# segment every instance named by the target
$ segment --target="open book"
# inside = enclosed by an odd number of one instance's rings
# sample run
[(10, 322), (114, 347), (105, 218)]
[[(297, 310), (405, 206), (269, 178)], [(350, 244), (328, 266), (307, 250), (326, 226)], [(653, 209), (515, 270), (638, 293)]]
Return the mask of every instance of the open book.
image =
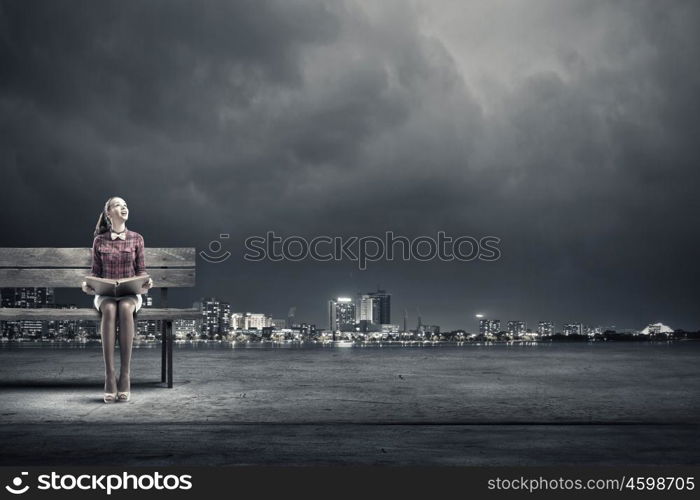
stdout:
[(98, 295), (102, 295), (114, 297), (119, 297), (127, 295), (134, 295), (143, 293), (142, 286), (149, 281), (149, 275), (140, 275), (137, 276), (119, 279), (114, 279), (100, 278), (92, 276), (86, 276), (85, 280), (88, 285), (93, 288)]

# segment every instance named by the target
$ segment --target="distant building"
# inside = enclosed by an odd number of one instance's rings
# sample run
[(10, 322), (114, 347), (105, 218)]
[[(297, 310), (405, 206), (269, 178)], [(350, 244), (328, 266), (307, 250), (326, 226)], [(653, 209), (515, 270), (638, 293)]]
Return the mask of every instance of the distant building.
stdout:
[(314, 338), (318, 335), (318, 331), (315, 324), (310, 324), (303, 322), (301, 324), (297, 325), (291, 329), (293, 339), (298, 340)]
[(195, 339), (200, 337), (201, 331), (200, 320), (192, 319), (177, 319), (173, 321), (173, 332), (175, 339)]
[(524, 321), (516, 320), (508, 321), (508, 332), (509, 336), (514, 337), (519, 337), (525, 334), (527, 330), (526, 328), (526, 324)]
[(76, 336), (80, 339), (100, 339), (101, 335), (99, 322), (90, 320), (82, 320), (77, 322), (77, 328), (78, 330)]
[[(0, 289), (0, 302), (2, 307), (21, 308), (55, 308), (55, 297), (53, 288), (23, 287), (25, 288), (4, 288)], [(3, 337), (14, 338), (26, 338), (39, 339), (47, 335), (48, 331), (47, 325), (41, 320), (24, 320), (20, 321), (4, 321), (0, 322), (0, 328)]]
[(374, 292), (359, 295), (359, 307), (356, 318), (358, 322), (362, 321), (366, 321), (373, 324), (387, 324), (391, 323), (391, 295), (384, 290), (378, 290)]
[(240, 313), (234, 312), (231, 316), (231, 326), (232, 330), (240, 330), (244, 329), (245, 321), (244, 322), (245, 313)]
[(205, 298), (198, 304), (202, 312), (201, 325), (201, 335), (209, 339), (214, 339), (217, 335), (222, 336), (228, 335), (230, 328), (231, 316), (229, 303), (219, 301), (215, 298)]
[(381, 329), (380, 324), (375, 324), (368, 320), (359, 320), (356, 324), (356, 330), (364, 333), (380, 331)]
[(329, 328), (332, 331), (343, 331), (354, 330), (355, 326), (356, 311), (356, 307), (352, 299), (348, 297), (338, 297), (337, 299), (333, 299), (328, 302)]
[(440, 326), (438, 325), (421, 325), (421, 326), (418, 333), (424, 334), (422, 335), (426, 337), (431, 337), (440, 335)]
[(286, 319), (272, 319), (271, 321), (273, 329), (276, 330), (281, 330), (286, 328), (286, 323), (287, 323)]
[(650, 324), (640, 331), (639, 333), (643, 335), (662, 334), (670, 334), (674, 333), (674, 330), (668, 326), (659, 322), (659, 323)]
[(269, 316), (263, 313), (253, 313), (249, 312), (243, 313), (241, 312), (231, 313), (231, 325), (234, 330), (249, 330), (254, 329), (262, 331), (263, 328), (269, 328), (273, 327), (273, 319)]
[(272, 318), (268, 316), (263, 313), (246, 313), (244, 320), (244, 329), (256, 329), (261, 330), (264, 328), (272, 326)]
[[(73, 339), (77, 338), (78, 326), (78, 321), (74, 320), (51, 320), (47, 322), (47, 334), (49, 338), (62, 340)], [(58, 309), (77, 309), (77, 306), (72, 304), (58, 305), (54, 306)]]
[(599, 326), (595, 326), (583, 325), (583, 329), (582, 330), (584, 335), (591, 337), (602, 334), (604, 330), (603, 328)]
[[(400, 329), (400, 325), (396, 324), (382, 324), (380, 325), (381, 331), (382, 333), (393, 334), (398, 334)], [(438, 333), (439, 331), (439, 326), (438, 328)]]
[(479, 322), (479, 331), (480, 335), (486, 336), (491, 335), (497, 335), (500, 331), (500, 320), (496, 319), (481, 319)]
[(231, 307), (230, 303), (225, 302), (220, 302), (219, 334), (223, 335), (228, 335), (231, 330)]
[(541, 336), (551, 336), (555, 334), (555, 327), (554, 322), (548, 321), (539, 321), (538, 324), (537, 333)]
[(565, 336), (574, 335), (583, 335), (583, 325), (580, 323), (570, 323), (563, 326), (563, 332)]

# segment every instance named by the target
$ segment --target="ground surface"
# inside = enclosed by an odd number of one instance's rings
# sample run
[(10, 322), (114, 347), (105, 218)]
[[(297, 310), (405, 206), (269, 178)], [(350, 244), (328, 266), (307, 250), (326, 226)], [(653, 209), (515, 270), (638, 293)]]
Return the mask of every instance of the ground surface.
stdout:
[(600, 345), (507, 345), (425, 348), (370, 347), (295, 349), (235, 349), (213, 346), (175, 348), (175, 388), (161, 387), (159, 348), (134, 349), (132, 402), (107, 405), (101, 402), (103, 368), (100, 346), (83, 349), (0, 348), (0, 436), (2, 465), (77, 464), (161, 465), (166, 464), (251, 464), (304, 465), (327, 464), (452, 465), (653, 464), (700, 464), (700, 345), (623, 343)]

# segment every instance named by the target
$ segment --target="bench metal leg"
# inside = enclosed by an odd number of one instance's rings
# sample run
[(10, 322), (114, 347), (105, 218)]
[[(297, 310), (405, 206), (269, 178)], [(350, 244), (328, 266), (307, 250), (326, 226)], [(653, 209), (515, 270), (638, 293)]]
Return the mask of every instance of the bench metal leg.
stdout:
[[(172, 335), (171, 331), (172, 323), (170, 320), (163, 320), (161, 325), (162, 331), (162, 372), (161, 374), (162, 382), (166, 382), (167, 377), (167, 387), (172, 389)], [(160, 289), (161, 297), (161, 304), (163, 308), (168, 308), (168, 289), (164, 287)]]
[(173, 339), (172, 320), (167, 320), (167, 347), (167, 380), (168, 378), (167, 387), (169, 388), (173, 388), (173, 343), (174, 343)]
[(166, 321), (161, 321), (161, 328), (162, 350), (161, 348), (162, 353), (161, 378), (161, 382), (166, 382), (167, 352), (167, 344), (166, 325)]

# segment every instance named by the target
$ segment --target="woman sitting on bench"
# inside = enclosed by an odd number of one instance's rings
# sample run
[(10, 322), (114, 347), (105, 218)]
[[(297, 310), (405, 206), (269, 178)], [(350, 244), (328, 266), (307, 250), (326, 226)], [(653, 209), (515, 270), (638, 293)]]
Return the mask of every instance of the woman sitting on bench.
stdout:
[[(83, 282), (82, 288), (85, 293), (95, 296), (94, 305), (101, 314), (101, 332), (105, 369), (104, 403), (118, 402), (130, 401), (130, 365), (133, 341), (135, 333), (135, 321), (134, 314), (141, 308), (142, 298), (140, 294), (117, 297), (98, 296), (92, 287)], [(94, 232), (92, 269), (91, 275), (102, 278), (117, 279), (147, 274), (144, 257), (144, 238), (138, 233), (127, 229), (125, 224), (129, 214), (126, 203), (121, 197), (111, 197), (107, 201), (100, 215)], [(117, 318), (119, 322), (120, 368), (120, 375), (117, 382), (114, 355)], [(154, 285), (151, 278), (141, 289), (144, 294)]]

